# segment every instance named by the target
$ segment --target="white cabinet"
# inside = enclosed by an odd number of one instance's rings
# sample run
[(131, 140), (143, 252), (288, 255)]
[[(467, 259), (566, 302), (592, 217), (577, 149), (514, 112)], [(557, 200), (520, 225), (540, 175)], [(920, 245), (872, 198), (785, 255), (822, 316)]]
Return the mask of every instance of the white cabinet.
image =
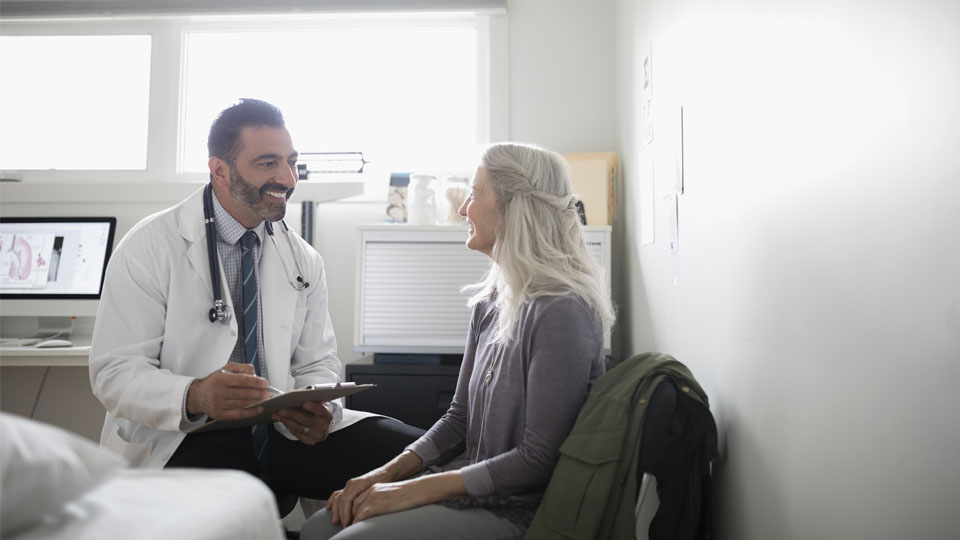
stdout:
[[(490, 266), (490, 258), (465, 247), (466, 227), (456, 226), (360, 225), (358, 231), (360, 241), (354, 336), (354, 350), (358, 352), (429, 353), (463, 354), (470, 313), (466, 306), (467, 296), (459, 292), (464, 286), (479, 281)], [(607, 226), (585, 226), (588, 246), (592, 254), (605, 270), (608, 295), (610, 290), (610, 246), (611, 228)], [(609, 331), (605, 337), (605, 348), (609, 353)]]

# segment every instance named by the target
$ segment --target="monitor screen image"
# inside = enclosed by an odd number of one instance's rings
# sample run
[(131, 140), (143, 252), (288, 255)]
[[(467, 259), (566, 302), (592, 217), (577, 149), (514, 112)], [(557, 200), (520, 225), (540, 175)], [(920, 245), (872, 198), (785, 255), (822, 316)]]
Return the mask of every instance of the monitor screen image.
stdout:
[(116, 217), (42, 218), (2, 217), (0, 221), (0, 299), (99, 299), (107, 263), (112, 250), (116, 224)]

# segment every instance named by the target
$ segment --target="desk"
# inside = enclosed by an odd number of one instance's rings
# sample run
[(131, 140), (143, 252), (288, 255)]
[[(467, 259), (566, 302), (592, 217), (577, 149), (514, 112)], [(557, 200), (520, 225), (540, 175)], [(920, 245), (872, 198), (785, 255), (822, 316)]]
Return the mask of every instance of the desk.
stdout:
[(87, 366), (90, 352), (90, 337), (72, 339), (75, 345), (71, 347), (49, 348), (37, 348), (33, 346), (19, 347), (0, 347), (0, 367), (15, 366)]
[(89, 380), (88, 362), (90, 349), (88, 338), (72, 338), (76, 346), (72, 347), (40, 349), (33, 347), (0, 347), (0, 410), (52, 424), (82, 435), (95, 442), (99, 441), (106, 410), (92, 393)]

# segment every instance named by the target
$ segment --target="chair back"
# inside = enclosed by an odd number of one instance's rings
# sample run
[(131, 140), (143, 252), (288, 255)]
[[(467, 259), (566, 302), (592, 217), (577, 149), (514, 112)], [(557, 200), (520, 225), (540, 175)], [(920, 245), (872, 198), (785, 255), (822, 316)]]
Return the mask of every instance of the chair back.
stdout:
[(650, 527), (660, 503), (657, 493), (657, 481), (655, 474), (657, 463), (667, 437), (676, 408), (676, 386), (668, 379), (664, 379), (657, 387), (650, 399), (649, 403), (645, 405), (647, 409), (638, 456), (637, 479), (637, 493), (635, 510), (636, 524), (636, 540), (648, 540)]
[(647, 410), (645, 422), (643, 428), (638, 460), (637, 478), (639, 487), (644, 472), (653, 474), (661, 451), (668, 434), (676, 407), (676, 388), (670, 380), (665, 378), (657, 387), (646, 406)]

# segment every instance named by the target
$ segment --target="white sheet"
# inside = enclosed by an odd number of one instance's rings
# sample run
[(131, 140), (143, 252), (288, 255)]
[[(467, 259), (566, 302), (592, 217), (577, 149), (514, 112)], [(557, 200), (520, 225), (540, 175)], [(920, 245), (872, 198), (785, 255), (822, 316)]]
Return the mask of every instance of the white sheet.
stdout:
[(54, 540), (117, 539), (134, 538), (146, 540), (218, 540), (257, 539), (268, 540), (285, 538), (272, 493), (263, 483), (246, 473), (222, 470), (178, 469), (156, 470), (124, 469), (115, 476), (57, 511), (46, 515), (35, 525), (12, 537), (18, 540), (37, 539)]

